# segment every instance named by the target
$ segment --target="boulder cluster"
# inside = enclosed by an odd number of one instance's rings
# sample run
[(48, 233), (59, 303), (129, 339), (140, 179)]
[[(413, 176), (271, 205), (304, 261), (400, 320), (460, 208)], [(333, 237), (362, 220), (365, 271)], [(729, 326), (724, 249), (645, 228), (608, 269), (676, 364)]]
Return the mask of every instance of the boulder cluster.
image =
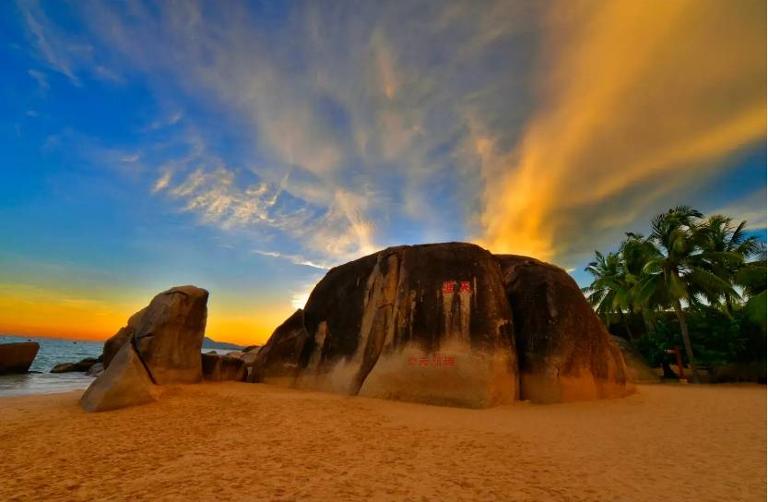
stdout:
[(132, 316), (126, 325), (105, 342), (102, 357), (103, 371), (80, 398), (81, 406), (88, 411), (102, 411), (149, 402), (157, 397), (157, 385), (200, 382), (204, 377), (201, 349), (206, 326), (208, 291), (194, 286), (182, 286), (170, 289), (155, 296), (148, 306)]
[(494, 255), (475, 245), (463, 243), (392, 247), (332, 269), (314, 288), (304, 309), (299, 310), (277, 328), (267, 343), (248, 364), (248, 379), (360, 395), (473, 407), (483, 407), (520, 399), (538, 402), (554, 402), (622, 396), (631, 391), (622, 354), (572, 278), (564, 270), (532, 258), (510, 255)]
[(83, 408), (92, 412), (155, 400), (158, 385), (199, 382), (203, 379), (265, 382), (359, 395), (469, 407), (485, 407), (521, 399), (544, 403), (623, 396), (632, 390), (623, 356), (571, 277), (564, 270), (532, 258), (510, 255), (494, 255), (475, 245), (463, 243), (392, 247), (332, 269), (314, 288), (304, 308), (298, 310), (274, 331), (266, 345), (227, 354), (201, 353), (206, 323), (208, 291), (192, 286), (175, 287), (156, 296), (148, 306), (132, 316), (126, 326), (105, 342), (102, 358), (104, 370), (80, 399)]

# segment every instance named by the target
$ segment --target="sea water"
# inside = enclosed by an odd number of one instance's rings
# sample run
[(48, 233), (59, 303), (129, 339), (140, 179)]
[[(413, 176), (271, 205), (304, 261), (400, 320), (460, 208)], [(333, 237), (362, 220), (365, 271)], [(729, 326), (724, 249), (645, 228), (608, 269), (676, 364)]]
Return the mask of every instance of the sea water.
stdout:
[[(94, 378), (81, 372), (49, 373), (55, 365), (62, 363), (77, 362), (85, 358), (97, 358), (102, 354), (103, 342), (79, 341), (38, 337), (32, 337), (0, 334), (0, 344), (33, 341), (39, 343), (40, 348), (30, 368), (29, 373), (12, 375), (0, 375), (0, 397), (7, 396), (64, 392), (88, 388)], [(213, 352), (225, 354), (233, 349), (211, 348), (204, 345), (201, 352)]]
[(63, 340), (48, 338), (0, 335), (0, 343), (13, 343), (27, 341), (33, 341), (40, 344), (40, 348), (30, 368), (30, 373), (11, 375), (0, 375), (0, 396), (6, 396), (63, 392), (80, 389), (85, 389), (94, 378), (80, 372), (60, 373), (49, 373), (56, 364), (68, 362), (76, 362), (88, 357), (97, 358), (102, 354), (103, 342)]

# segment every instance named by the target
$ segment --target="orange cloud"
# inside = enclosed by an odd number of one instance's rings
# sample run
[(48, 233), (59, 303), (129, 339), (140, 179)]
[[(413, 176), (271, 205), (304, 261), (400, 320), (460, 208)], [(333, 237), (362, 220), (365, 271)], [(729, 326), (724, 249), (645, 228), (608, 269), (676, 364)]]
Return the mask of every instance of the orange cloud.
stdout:
[(480, 160), (485, 183), (481, 243), (497, 252), (519, 252), (550, 260), (575, 251), (593, 249), (595, 233), (615, 231), (638, 214), (659, 204), (660, 199), (684, 184), (711, 173), (724, 156), (765, 137), (765, 4), (759, 1), (723, 2), (716, 0), (675, 0), (654, 3), (630, 1), (594, 2), (561, 2), (545, 23), (549, 34), (544, 44), (545, 63), (541, 65), (538, 80), (541, 102), (532, 116), (517, 147), (511, 151), (500, 149), (494, 135), (474, 119), (471, 149)]

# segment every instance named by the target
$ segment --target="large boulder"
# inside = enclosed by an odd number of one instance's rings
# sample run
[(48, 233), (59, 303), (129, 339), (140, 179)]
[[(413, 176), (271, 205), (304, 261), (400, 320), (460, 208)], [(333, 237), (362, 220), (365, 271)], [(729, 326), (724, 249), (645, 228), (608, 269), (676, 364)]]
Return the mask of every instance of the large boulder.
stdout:
[(131, 343), (123, 345), (113, 358), (108, 368), (97, 378), (91, 384), (80, 399), (80, 404), (83, 409), (90, 412), (105, 411), (152, 402), (155, 398), (155, 389), (146, 369)]
[(0, 375), (5, 374), (26, 373), (34, 360), (39, 350), (39, 344), (36, 342), (18, 342), (14, 343), (8, 343), (0, 344)]
[(586, 300), (578, 285), (564, 269), (531, 258), (512, 255), (497, 255), (508, 300), (512, 307), (520, 369), (520, 398), (538, 402), (557, 402), (623, 396), (629, 391), (626, 368), (620, 349), (611, 341), (609, 333)]
[(245, 374), (244, 362), (241, 358), (228, 355), (224, 355), (213, 353), (202, 354), (202, 370), (204, 379), (211, 381), (240, 381), (244, 380)]
[(334, 268), (315, 286), (304, 309), (298, 310), (276, 329), (262, 349), (244, 354), (249, 381), (260, 381), (363, 395), (461, 406), (482, 407), (519, 398), (543, 403), (622, 396), (631, 390), (621, 353), (571, 277), (560, 268), (530, 258), (508, 255), (494, 256), (475, 245), (459, 243), (393, 247)]
[(121, 328), (114, 336), (105, 342), (103, 356), (104, 365), (108, 370), (115, 353), (128, 343), (133, 343), (140, 357), (146, 366), (153, 381), (158, 384), (181, 383), (194, 383), (202, 380), (201, 351), (206, 324), (208, 291), (194, 286), (182, 286), (172, 288), (155, 296), (148, 306), (132, 316), (125, 327)]
[(296, 312), (276, 330), (265, 346), (249, 359), (251, 378), (257, 381), (278, 382), (361, 395), (476, 407), (515, 400), (517, 393), (517, 363), (511, 310), (507, 301), (498, 263), (489, 252), (473, 244), (449, 243), (389, 248), (330, 270), (313, 290), (304, 309)]

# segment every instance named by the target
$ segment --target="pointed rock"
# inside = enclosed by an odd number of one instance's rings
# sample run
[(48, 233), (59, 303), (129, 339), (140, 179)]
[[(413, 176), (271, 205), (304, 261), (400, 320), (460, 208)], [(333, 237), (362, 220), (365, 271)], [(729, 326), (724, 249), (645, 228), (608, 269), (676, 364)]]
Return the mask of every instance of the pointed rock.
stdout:
[(118, 333), (105, 342), (103, 354), (104, 366), (109, 368), (113, 355), (124, 345), (129, 342), (133, 343), (145, 364), (154, 382), (158, 384), (183, 383), (196, 383), (202, 380), (201, 351), (206, 324), (208, 291), (194, 286), (181, 286), (172, 288), (155, 296), (147, 307), (136, 313), (130, 318), (126, 326), (120, 329)]
[(131, 343), (126, 343), (120, 349), (112, 360), (109, 366), (88, 388), (80, 399), (80, 404), (83, 409), (90, 412), (103, 411), (144, 404), (155, 400), (154, 393), (154, 386), (142, 362)]

